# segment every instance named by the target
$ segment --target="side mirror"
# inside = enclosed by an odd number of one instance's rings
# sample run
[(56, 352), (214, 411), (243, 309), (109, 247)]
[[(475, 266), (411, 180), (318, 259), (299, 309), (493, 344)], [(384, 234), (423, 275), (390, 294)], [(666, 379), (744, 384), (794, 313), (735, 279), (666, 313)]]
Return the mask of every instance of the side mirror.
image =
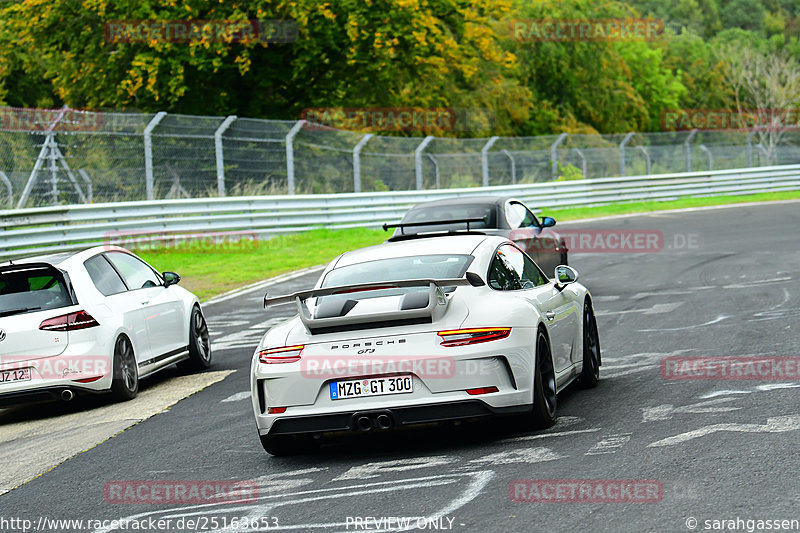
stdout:
[(548, 227), (552, 227), (556, 225), (556, 221), (553, 217), (546, 216), (541, 219), (541, 227), (543, 228)]
[(172, 285), (176, 284), (181, 280), (180, 276), (176, 273), (172, 272), (163, 272), (162, 275), (164, 279), (164, 287), (168, 287)]
[(560, 265), (555, 268), (555, 277), (556, 281), (555, 288), (560, 291), (561, 291), (568, 285), (577, 281), (579, 276), (578, 272), (572, 267), (565, 265)]
[(479, 275), (473, 272), (466, 272), (466, 278), (470, 285), (474, 287), (480, 287), (485, 285), (485, 283)]

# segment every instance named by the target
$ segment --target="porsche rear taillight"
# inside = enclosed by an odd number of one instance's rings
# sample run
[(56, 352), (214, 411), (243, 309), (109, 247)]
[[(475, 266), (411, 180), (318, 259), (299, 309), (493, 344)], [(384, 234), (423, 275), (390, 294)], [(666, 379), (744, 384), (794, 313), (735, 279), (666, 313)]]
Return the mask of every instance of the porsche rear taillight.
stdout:
[(96, 327), (100, 325), (92, 316), (85, 311), (81, 310), (76, 312), (58, 316), (42, 321), (39, 327), (40, 330), (53, 331), (70, 331)]
[(439, 331), (438, 335), (442, 338), (441, 345), (448, 347), (469, 345), (503, 339), (510, 335), (511, 327), (493, 327), (491, 328), (475, 328)]
[(304, 348), (304, 345), (297, 345), (291, 346), (265, 349), (259, 352), (259, 363), (269, 364), (290, 363), (299, 361), (301, 352)]

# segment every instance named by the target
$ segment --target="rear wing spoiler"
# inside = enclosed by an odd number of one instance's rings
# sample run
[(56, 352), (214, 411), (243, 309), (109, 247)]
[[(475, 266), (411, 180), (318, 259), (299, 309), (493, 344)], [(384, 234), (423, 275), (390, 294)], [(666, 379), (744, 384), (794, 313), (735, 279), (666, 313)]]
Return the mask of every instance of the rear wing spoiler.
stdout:
[[(415, 323), (431, 322), (434, 313), (438, 306), (446, 306), (447, 302), (441, 287), (464, 286), (480, 286), (484, 284), (480, 277), (469, 272), (466, 278), (438, 279), (425, 279), (378, 282), (324, 288), (301, 291), (289, 295), (270, 297), (267, 293), (264, 298), (264, 307), (295, 303), (301, 320), (311, 333), (320, 333)], [(303, 301), (309, 298), (348, 293), (375, 291), (389, 288), (422, 287), (429, 287), (427, 302), (425, 306), (357, 316), (334, 316), (318, 318), (312, 317)]]

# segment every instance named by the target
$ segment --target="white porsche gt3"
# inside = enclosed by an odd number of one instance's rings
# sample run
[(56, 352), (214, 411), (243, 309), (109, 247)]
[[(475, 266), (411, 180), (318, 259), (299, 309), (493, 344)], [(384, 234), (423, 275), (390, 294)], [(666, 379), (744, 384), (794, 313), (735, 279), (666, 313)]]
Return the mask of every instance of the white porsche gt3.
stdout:
[(389, 243), (345, 253), (329, 263), (314, 289), (272, 298), (266, 295), (264, 306), (295, 303), (299, 315), (267, 331), (255, 352), (251, 368), (252, 402), (261, 443), (267, 452), (277, 455), (296, 452), (325, 432), (387, 430), (408, 425), (515, 413), (528, 415), (534, 427), (548, 427), (555, 422), (558, 393), (577, 378), (585, 387), (597, 385), (601, 361), (597, 328), (589, 291), (577, 281), (577, 272), (569, 266), (558, 266), (552, 281), (514, 243), (502, 237), (469, 234), (432, 237)]
[(129, 400), (137, 395), (139, 379), (176, 363), (187, 369), (204, 369), (210, 365), (211, 356), (208, 332), (197, 296), (177, 285), (181, 278), (171, 271), (161, 274), (131, 252), (116, 246), (100, 246), (83, 251), (9, 261), (0, 264), (0, 405), (59, 398), (69, 401), (78, 393), (110, 392), (119, 400)]

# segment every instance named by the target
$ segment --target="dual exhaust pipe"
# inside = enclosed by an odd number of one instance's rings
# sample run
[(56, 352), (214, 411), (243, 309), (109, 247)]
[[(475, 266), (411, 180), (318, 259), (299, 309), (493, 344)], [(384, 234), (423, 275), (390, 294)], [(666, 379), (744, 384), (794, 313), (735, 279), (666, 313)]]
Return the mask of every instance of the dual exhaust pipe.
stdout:
[(393, 425), (393, 420), (389, 413), (385, 412), (386, 413), (366, 413), (354, 415), (355, 427), (358, 430), (362, 432), (367, 432), (373, 429), (386, 430), (390, 429)]

